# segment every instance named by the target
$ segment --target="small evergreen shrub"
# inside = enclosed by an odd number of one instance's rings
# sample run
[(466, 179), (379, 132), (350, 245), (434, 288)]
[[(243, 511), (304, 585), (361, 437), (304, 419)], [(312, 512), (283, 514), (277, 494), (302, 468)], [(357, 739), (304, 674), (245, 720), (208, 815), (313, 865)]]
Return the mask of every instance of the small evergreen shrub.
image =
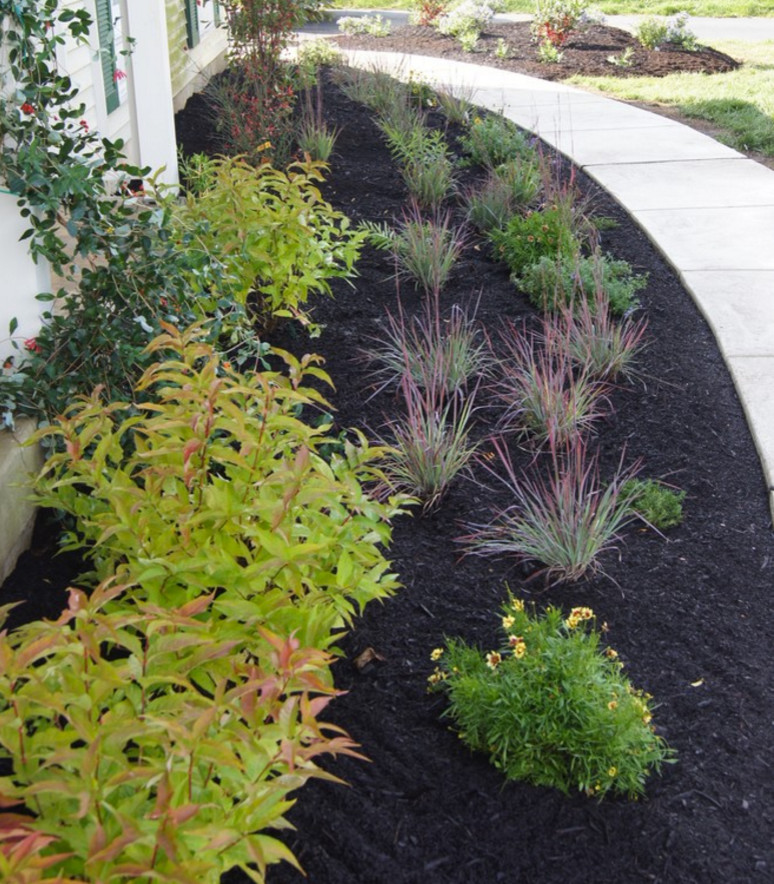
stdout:
[(579, 298), (593, 305), (598, 292), (603, 294), (613, 315), (621, 316), (635, 309), (639, 304), (636, 294), (647, 286), (647, 276), (634, 274), (630, 265), (626, 261), (613, 259), (597, 253), (585, 258), (568, 250), (558, 255), (543, 254), (514, 274), (514, 282), (530, 299), (535, 306), (549, 312), (560, 310)]
[(576, 606), (566, 618), (560, 609), (550, 606), (542, 615), (525, 609), (524, 603), (511, 597), (502, 612), (502, 640), (498, 649), (485, 654), (456, 638), (430, 656), (439, 665), (430, 677), (431, 688), (445, 693), (450, 703), (446, 713), (465, 745), (485, 755), (507, 778), (560, 789), (566, 795), (576, 790), (601, 799), (609, 794), (635, 798), (644, 794), (648, 774), (675, 760), (675, 754), (654, 730), (650, 695), (632, 686), (614, 649), (602, 647), (592, 610)]
[(655, 528), (662, 530), (677, 526), (683, 521), (683, 510), (682, 505), (686, 495), (685, 491), (672, 489), (655, 480), (649, 479), (645, 480), (634, 479), (624, 484), (623, 492), (629, 499), (631, 509), (646, 522)]

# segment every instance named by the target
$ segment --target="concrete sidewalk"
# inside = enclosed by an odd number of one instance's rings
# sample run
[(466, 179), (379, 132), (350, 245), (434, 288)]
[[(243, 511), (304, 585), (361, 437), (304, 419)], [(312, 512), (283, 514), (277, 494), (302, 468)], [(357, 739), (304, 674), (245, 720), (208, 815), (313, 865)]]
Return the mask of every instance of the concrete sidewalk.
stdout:
[(498, 111), (559, 149), (616, 198), (636, 220), (680, 276), (713, 331), (740, 396), (761, 459), (774, 519), (774, 172), (693, 129), (647, 111), (565, 85), (476, 65), (432, 58), (391, 53), (350, 52), (351, 64), (373, 66), (407, 76), (410, 72), (447, 91), (456, 91), (482, 106)]

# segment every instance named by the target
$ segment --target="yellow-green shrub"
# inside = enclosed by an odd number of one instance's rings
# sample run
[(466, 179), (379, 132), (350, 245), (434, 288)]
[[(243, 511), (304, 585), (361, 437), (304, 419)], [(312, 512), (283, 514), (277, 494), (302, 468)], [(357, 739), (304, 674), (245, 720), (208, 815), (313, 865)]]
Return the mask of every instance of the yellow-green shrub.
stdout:
[(313, 355), (299, 361), (286, 353), (274, 352), (287, 365), (287, 372), (265, 371), (247, 375), (228, 369), (209, 345), (197, 341), (197, 328), (181, 334), (170, 328), (150, 346), (154, 352), (171, 357), (147, 370), (138, 386), (148, 401), (133, 407), (126, 403), (104, 405), (97, 394), (75, 405), (58, 424), (44, 431), (63, 450), (50, 456), (36, 485), (42, 504), (68, 512), (77, 520), (69, 543), (86, 547), (100, 580), (115, 574), (151, 604), (175, 608), (204, 593), (216, 593), (211, 613), (228, 621), (248, 621), (283, 635), (294, 633), (303, 645), (327, 648), (331, 634), (369, 600), (387, 595), (397, 585), (382, 551), (390, 539), (389, 519), (399, 501), (377, 502), (366, 489), (383, 478), (374, 463), (381, 453), (361, 436), (327, 461), (317, 451), (326, 441), (326, 426), (313, 428), (296, 416), (300, 408), (326, 404), (320, 393), (302, 384), (311, 377), (327, 382)]
[(0, 815), (0, 872), (3, 880), (32, 882), (48, 879), (67, 882), (183, 882), (216, 884), (229, 868), (240, 867), (254, 880), (263, 882), (266, 865), (284, 860), (297, 864), (289, 849), (266, 831), (287, 826), (283, 816), (294, 802), (289, 795), (313, 776), (329, 777), (314, 764), (321, 753), (353, 752), (353, 743), (335, 727), (321, 725), (316, 718), (336, 692), (327, 684), (329, 659), (324, 652), (299, 646), (298, 640), (262, 633), (269, 650), (259, 659), (237, 651), (240, 633), (253, 628), (246, 623), (228, 625), (213, 612), (213, 595), (198, 597), (179, 607), (166, 608), (138, 600), (137, 588), (108, 579), (90, 594), (71, 588), (69, 605), (56, 622), (36, 621), (9, 634), (0, 632), (0, 757), (10, 762), (12, 772), (0, 779), (0, 807), (15, 809)]
[[(311, 293), (330, 294), (330, 279), (352, 276), (364, 234), (350, 229), (349, 220), (323, 199), (317, 185), (323, 178), (325, 164), (314, 161), (293, 163), (283, 172), (266, 163), (255, 167), (239, 157), (215, 159), (209, 167), (210, 185), (196, 195), (190, 194), (177, 213), (178, 229), (190, 248), (199, 247), (223, 262), (228, 296), (251, 308), (258, 318), (293, 316), (306, 319), (305, 308)], [(213, 293), (212, 300), (204, 299), (202, 307), (212, 310), (223, 293)]]

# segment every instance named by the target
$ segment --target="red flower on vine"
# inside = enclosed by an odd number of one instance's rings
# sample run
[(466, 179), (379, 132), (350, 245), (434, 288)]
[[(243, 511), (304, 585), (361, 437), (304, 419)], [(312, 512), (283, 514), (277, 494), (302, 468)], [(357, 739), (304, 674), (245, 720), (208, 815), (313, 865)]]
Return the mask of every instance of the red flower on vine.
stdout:
[(28, 102), (24, 102), (26, 103), (22, 104), (20, 109), (23, 113), (28, 114), (34, 114), (35, 110), (34, 106)]
[(36, 338), (29, 338), (24, 341), (24, 346), (28, 351), (36, 353), (42, 353), (42, 348), (37, 342)]

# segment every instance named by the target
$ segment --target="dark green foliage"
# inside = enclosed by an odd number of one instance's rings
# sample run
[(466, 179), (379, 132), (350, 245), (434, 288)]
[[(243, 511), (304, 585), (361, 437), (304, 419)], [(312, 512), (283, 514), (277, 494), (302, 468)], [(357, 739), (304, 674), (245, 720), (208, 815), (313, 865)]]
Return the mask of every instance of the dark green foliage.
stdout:
[(685, 491), (672, 489), (655, 480), (650, 479), (644, 480), (634, 479), (624, 484), (623, 493), (629, 497), (631, 509), (646, 522), (655, 528), (662, 530), (677, 526), (683, 521), (683, 509), (682, 505), (686, 495)]

